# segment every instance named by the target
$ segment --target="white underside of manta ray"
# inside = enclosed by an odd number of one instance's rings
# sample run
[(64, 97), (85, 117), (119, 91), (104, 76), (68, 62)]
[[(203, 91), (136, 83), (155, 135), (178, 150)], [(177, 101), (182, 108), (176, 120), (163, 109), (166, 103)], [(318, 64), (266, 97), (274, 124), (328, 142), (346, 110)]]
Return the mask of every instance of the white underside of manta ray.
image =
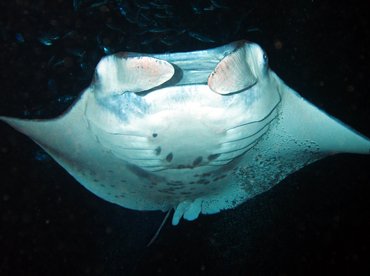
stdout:
[(287, 176), (308, 164), (329, 155), (342, 152), (365, 154), (370, 154), (370, 141), (306, 101), (284, 83), (268, 66), (265, 53), (257, 44), (241, 41), (212, 49), (191, 52), (160, 54), (121, 53), (104, 57), (98, 64), (93, 82), (67, 112), (59, 117), (49, 120), (28, 120), (5, 117), (0, 118), (35, 141), (78, 181), (89, 190), (105, 200), (134, 210), (169, 210), (175, 208), (172, 224), (177, 225), (182, 216), (188, 220), (195, 220), (200, 214), (213, 214), (236, 206), (274, 186)]

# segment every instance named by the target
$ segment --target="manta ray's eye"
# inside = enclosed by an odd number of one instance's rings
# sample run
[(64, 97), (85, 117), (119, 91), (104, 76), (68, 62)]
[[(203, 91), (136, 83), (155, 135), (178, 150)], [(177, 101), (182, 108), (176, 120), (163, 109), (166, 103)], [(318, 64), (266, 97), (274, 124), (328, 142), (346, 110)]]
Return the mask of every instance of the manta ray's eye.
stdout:
[(263, 59), (266, 65), (268, 62), (268, 57), (266, 53), (263, 54)]

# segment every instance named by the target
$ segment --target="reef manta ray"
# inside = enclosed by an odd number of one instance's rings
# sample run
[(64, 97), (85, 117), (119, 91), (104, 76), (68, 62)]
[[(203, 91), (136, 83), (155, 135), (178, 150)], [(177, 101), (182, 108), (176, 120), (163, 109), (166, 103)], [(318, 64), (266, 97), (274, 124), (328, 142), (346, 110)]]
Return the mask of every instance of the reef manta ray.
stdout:
[(329, 155), (342, 152), (365, 154), (370, 154), (370, 141), (309, 103), (290, 88), (269, 68), (265, 52), (256, 44), (244, 41), (238, 41), (217, 48), (190, 52), (156, 54), (120, 53), (104, 57), (97, 65), (94, 80), (67, 112), (56, 118), (48, 120), (29, 120), (6, 117), (0, 119), (30, 137), (86, 188), (103, 199), (131, 209), (168, 211), (175, 208), (172, 224), (176, 225), (182, 217), (188, 220), (195, 220), (201, 214), (213, 214), (236, 206), (272, 187), (288, 175), (308, 164)]

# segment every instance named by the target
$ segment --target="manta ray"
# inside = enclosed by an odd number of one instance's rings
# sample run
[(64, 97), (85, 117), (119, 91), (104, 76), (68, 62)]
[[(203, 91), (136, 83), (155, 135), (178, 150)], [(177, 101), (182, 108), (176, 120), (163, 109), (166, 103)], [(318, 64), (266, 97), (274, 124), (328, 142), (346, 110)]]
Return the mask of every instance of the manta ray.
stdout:
[(36, 119), (30, 120), (6, 117), (0, 119), (31, 138), (82, 185), (101, 198), (124, 207), (136, 210), (160, 210), (165, 212), (174, 209), (172, 224), (177, 225), (182, 217), (187, 220), (194, 220), (201, 214), (214, 214), (237, 206), (257, 195), (268, 190), (290, 174), (311, 163), (327, 156), (339, 153), (370, 154), (370, 143), (368, 139), (311, 104), (290, 88), (269, 68), (266, 53), (259, 45), (246, 41), (237, 41), (217, 48), (188, 52), (149, 54), (124, 52), (106, 56), (98, 63), (92, 83), (81, 94), (78, 100), (62, 115), (53, 119)]

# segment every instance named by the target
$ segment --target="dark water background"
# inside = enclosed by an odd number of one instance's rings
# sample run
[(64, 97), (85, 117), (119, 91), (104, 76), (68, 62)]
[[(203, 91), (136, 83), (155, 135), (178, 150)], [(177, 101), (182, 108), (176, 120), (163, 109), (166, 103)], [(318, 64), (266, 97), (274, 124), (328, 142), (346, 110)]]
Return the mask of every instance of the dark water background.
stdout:
[[(164, 216), (161, 212), (136, 212), (105, 202), (87, 191), (27, 138), (1, 123), (0, 135), (0, 275), (273, 275), (328, 275), (341, 272), (347, 275), (370, 275), (370, 156), (340, 155), (320, 161), (290, 176), (270, 191), (251, 200), (235, 209), (210, 216), (202, 216), (194, 222), (182, 221), (176, 228), (167, 223), (159, 237), (150, 248), (145, 247)], [(18, 0), (0, 2), (0, 114), (5, 115), (32, 118), (51, 117), (61, 113), (89, 83), (95, 66), (101, 56), (118, 51), (152, 52), (185, 51), (210, 48), (240, 39), (246, 39), (259, 43), (268, 53), (271, 67), (285, 81), (307, 99), (364, 134), (370, 137), (370, 80), (369, 76), (370, 46), (370, 15), (366, 5), (348, 1), (203, 1), (152, 1), (44, 1)]]

